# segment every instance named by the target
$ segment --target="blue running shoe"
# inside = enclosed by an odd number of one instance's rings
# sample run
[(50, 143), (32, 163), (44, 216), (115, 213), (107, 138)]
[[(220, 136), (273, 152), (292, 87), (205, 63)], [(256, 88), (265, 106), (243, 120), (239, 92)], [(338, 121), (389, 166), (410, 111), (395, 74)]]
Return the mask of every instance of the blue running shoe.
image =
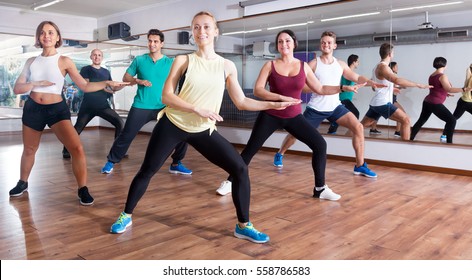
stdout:
[(132, 220), (131, 216), (127, 215), (125, 212), (121, 212), (119, 217), (115, 223), (111, 226), (110, 231), (112, 233), (121, 233), (125, 232), (128, 227), (132, 225)]
[(234, 232), (234, 236), (238, 238), (245, 239), (251, 241), (255, 243), (265, 243), (269, 241), (270, 240), (269, 236), (255, 229), (251, 222), (248, 222), (244, 228), (240, 228), (238, 224), (236, 224), (236, 227)]
[(285, 157), (281, 154), (277, 152), (274, 157), (274, 166), (279, 167), (283, 167), (283, 157)]
[(175, 174), (190, 175), (192, 174), (192, 170), (188, 169), (179, 161), (178, 160), (178, 164), (174, 166), (174, 165), (171, 164), (170, 168), (169, 166), (169, 173)]
[(441, 135), (440, 138), (440, 142), (442, 143), (446, 143), (447, 141), (447, 136), (445, 135)]
[(362, 175), (371, 178), (376, 178), (377, 176), (377, 174), (369, 169), (367, 166), (367, 165), (364, 161), (364, 163), (362, 166), (358, 167), (355, 166), (354, 169), (354, 174), (357, 175)]
[(101, 170), (101, 173), (104, 174), (109, 174), (113, 171), (114, 163), (113, 163), (109, 161), (107, 161), (107, 162)]

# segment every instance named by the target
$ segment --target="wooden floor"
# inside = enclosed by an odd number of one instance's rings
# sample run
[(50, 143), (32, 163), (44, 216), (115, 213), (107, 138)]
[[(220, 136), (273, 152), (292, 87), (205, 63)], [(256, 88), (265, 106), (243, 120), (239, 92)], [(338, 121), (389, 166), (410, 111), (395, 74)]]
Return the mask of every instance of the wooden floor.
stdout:
[(29, 191), (20, 197), (10, 198), (7, 193), (18, 181), (22, 143), (20, 134), (0, 135), (0, 180), (2, 224), (0, 228), (0, 259), (147, 259), (176, 260), (191, 259), (286, 260), (361, 259), (365, 260), (418, 259), (472, 259), (472, 181), (470, 177), (414, 171), (382, 166), (370, 165), (379, 175), (378, 179), (353, 176), (353, 162), (328, 160), (327, 182), (331, 188), (343, 196), (338, 202), (321, 201), (312, 197), (313, 179), (309, 156), (286, 154), (283, 170), (272, 167), (273, 152), (262, 151), (257, 154), (250, 165), (252, 187), (251, 220), (258, 229), (270, 235), (271, 241), (267, 244), (256, 244), (232, 237), (236, 219), (231, 196), (220, 197), (215, 194), (215, 190), (226, 176), (225, 172), (211, 164), (190, 147), (184, 163), (195, 172), (193, 176), (172, 175), (167, 172), (169, 160), (152, 180), (147, 192), (135, 210), (132, 227), (124, 234), (114, 235), (109, 233), (109, 228), (123, 208), (129, 185), (143, 158), (149, 135), (138, 135), (129, 151), (130, 156), (117, 165), (112, 175), (104, 175), (99, 172), (106, 160), (106, 155), (112, 143), (113, 130), (85, 130), (81, 136), (87, 154), (89, 177), (89, 187), (96, 201), (92, 207), (80, 206), (76, 194), (76, 185), (71, 170), (70, 160), (63, 160), (61, 154), (62, 147), (51, 132), (44, 134), (29, 183)]

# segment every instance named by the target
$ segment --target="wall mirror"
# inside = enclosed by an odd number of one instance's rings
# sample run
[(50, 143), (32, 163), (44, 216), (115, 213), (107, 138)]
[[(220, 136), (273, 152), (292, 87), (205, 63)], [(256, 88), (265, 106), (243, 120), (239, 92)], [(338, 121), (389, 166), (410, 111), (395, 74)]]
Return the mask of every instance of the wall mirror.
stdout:
[[(320, 53), (318, 45), (321, 33), (326, 30), (332, 30), (338, 34), (338, 47), (333, 56), (346, 61), (349, 54), (357, 54), (360, 59), (360, 67), (355, 71), (370, 78), (372, 69), (379, 60), (378, 49), (382, 42), (391, 41), (395, 46), (395, 59), (399, 66), (399, 75), (416, 82), (427, 83), (428, 76), (433, 72), (432, 62), (435, 56), (444, 56), (448, 61), (447, 74), (454, 87), (463, 87), (467, 67), (472, 63), (472, 54), (470, 50), (472, 38), (472, 25), (467, 21), (472, 10), (472, 1), (443, 1), (451, 5), (433, 6), (439, 1), (421, 1), (417, 2), (405, 1), (381, 0), (377, 1), (343, 1), (263, 14), (247, 15), (242, 14), (242, 18), (219, 22), (220, 36), (216, 45), (218, 52), (235, 62), (238, 70), (240, 82), (246, 94), (252, 94), (254, 83), (263, 64), (277, 55), (274, 42), (276, 33), (285, 27), (296, 32), (299, 44), (296, 54), (298, 58), (308, 61)], [(73, 58), (79, 67), (90, 63), (89, 54), (94, 47), (104, 50), (105, 59), (102, 65), (110, 70), (114, 79), (120, 80), (134, 56), (148, 52), (146, 34), (135, 34), (140, 35), (139, 39), (127, 42), (120, 39), (103, 42), (88, 43), (87, 46), (66, 46), (61, 48), (61, 52)], [(29, 57), (34, 56), (33, 37), (9, 35), (0, 35), (0, 106), (18, 107), (20, 102), (19, 98), (11, 95), (11, 88), (24, 62)], [(413, 125), (419, 117), (423, 100), (429, 91), (410, 88), (402, 91), (398, 98), (410, 117)], [(194, 47), (191, 43), (181, 44), (178, 40), (178, 32), (190, 31), (188, 27), (165, 31), (166, 39), (164, 53), (169, 56), (191, 52)], [(466, 112), (457, 122), (454, 143), (461, 144), (469, 144), (472, 137), (472, 116)], [(432, 115), (418, 135), (417, 140), (438, 142), (444, 122)], [(225, 100), (224, 106), (228, 106), (224, 125), (251, 126), (255, 117), (255, 113), (231, 111), (231, 101)], [(363, 88), (354, 96), (353, 101), (360, 113), (360, 119), (364, 116), (374, 92), (368, 88)], [(135, 88), (129, 87), (117, 93), (114, 99), (116, 108), (125, 111), (130, 108), (135, 92)], [(372, 135), (366, 130), (366, 137), (377, 137), (397, 139), (393, 135), (395, 123), (381, 118), (378, 124), (381, 135)], [(445, 105), (453, 113), (460, 93), (446, 100)], [(346, 130), (339, 129), (337, 136), (344, 137)], [(327, 133), (327, 125), (320, 128), (321, 133)], [(430, 21), (431, 26), (422, 24)], [(423, 4), (429, 7), (417, 8)]]

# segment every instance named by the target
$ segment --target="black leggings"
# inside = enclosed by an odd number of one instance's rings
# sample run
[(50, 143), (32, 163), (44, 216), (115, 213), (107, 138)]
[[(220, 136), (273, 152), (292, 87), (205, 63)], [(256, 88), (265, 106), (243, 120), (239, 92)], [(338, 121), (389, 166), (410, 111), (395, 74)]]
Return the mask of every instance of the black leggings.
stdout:
[(146, 152), (144, 160), (140, 169), (134, 178), (131, 184), (128, 195), (125, 208), (125, 213), (131, 214), (139, 201), (144, 194), (153, 176), (162, 166), (176, 145), (182, 142), (186, 142), (191, 145), (207, 159), (224, 170), (232, 175), (234, 179), (232, 187), (232, 196), (236, 211), (238, 221), (244, 223), (249, 221), (250, 189), (250, 184), (247, 166), (244, 162), (235, 148), (215, 130), (210, 135), (208, 130), (198, 133), (189, 133), (180, 129), (170, 122), (165, 115), (158, 122), (153, 130)]
[[(141, 128), (146, 124), (151, 121), (157, 119), (157, 114), (163, 109), (142, 109), (131, 107), (124, 127), (122, 131), (119, 135), (115, 140), (111, 148), (107, 157), (108, 161), (114, 163), (118, 163), (125, 156), (127, 151), (129, 147)], [(177, 145), (174, 153), (172, 154), (173, 164), (175, 164), (182, 160), (184, 157), (188, 146), (187, 143), (182, 142)]]
[(419, 118), (412, 128), (411, 133), (410, 140), (414, 140), (415, 137), (421, 128), (426, 122), (432, 114), (436, 115), (440, 119), (446, 122), (444, 133), (447, 137), (447, 143), (452, 143), (454, 130), (456, 123), (456, 119), (450, 111), (442, 104), (434, 104), (424, 101), (423, 100), (423, 105), (421, 113)]
[[(462, 99), (463, 98), (459, 98), (457, 105), (453, 114), (453, 115), (455, 118), (457, 120), (462, 117), (462, 115), (466, 112), (472, 114), (472, 102), (467, 102)], [(443, 133), (443, 135), (446, 135), (446, 128), (444, 128)]]
[(82, 105), (78, 114), (76, 123), (75, 123), (74, 127), (79, 135), (90, 121), (96, 116), (100, 117), (111, 123), (115, 128), (115, 140), (123, 129), (124, 123), (120, 116), (113, 109), (109, 108), (96, 109), (92, 108), (86, 108)]
[[(248, 165), (254, 156), (273, 132), (278, 129), (283, 128), (289, 133), (299, 140), (306, 144), (313, 152), (312, 155), (312, 166), (315, 178), (315, 187), (323, 187), (325, 184), (325, 173), (327, 153), (327, 145), (325, 140), (315, 128), (300, 114), (292, 118), (285, 119), (272, 116), (262, 111), (259, 114), (256, 120), (249, 140), (241, 155), (245, 163)], [(232, 181), (232, 175), (227, 180)]]

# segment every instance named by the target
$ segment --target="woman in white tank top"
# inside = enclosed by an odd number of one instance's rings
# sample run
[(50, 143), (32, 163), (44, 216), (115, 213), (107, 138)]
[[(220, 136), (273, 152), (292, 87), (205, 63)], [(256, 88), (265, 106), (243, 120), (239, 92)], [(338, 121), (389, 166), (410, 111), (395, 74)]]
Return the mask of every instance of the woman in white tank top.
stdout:
[(70, 120), (70, 112), (62, 97), (62, 90), (65, 75), (68, 74), (78, 87), (85, 92), (91, 92), (101, 90), (108, 86), (116, 90), (122, 88), (127, 83), (108, 81), (92, 83), (85, 80), (79, 73), (74, 63), (70, 58), (58, 55), (57, 48), (62, 45), (62, 39), (60, 31), (56, 24), (50, 21), (42, 21), (36, 29), (36, 47), (42, 48), (41, 55), (28, 59), (22, 72), (15, 83), (14, 90), (15, 95), (31, 91), (30, 96), (24, 107), (22, 120), (23, 124), (23, 143), (24, 147), (21, 159), (21, 166), (20, 179), (15, 187), (8, 193), (13, 197), (22, 195), (28, 188), (28, 179), (35, 160), (35, 154), (39, 147), (40, 139), (45, 126), (48, 125), (58, 138), (72, 154), (72, 167), (78, 186), (78, 197), (81, 205), (91, 205), (95, 201), (86, 188), (87, 176), (86, 159), (80, 139)]

